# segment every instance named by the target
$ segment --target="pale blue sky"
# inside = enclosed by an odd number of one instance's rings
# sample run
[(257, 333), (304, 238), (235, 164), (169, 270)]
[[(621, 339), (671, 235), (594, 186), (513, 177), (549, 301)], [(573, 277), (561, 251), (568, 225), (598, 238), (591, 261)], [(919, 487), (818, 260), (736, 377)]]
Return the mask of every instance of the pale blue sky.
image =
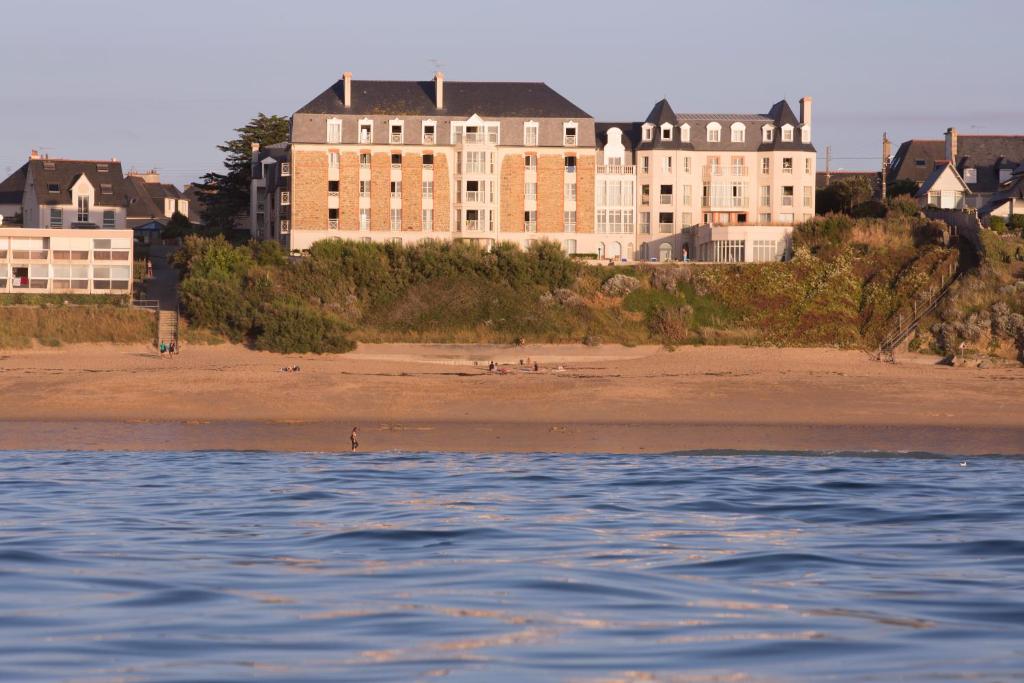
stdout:
[(357, 78), (428, 80), (437, 59), (451, 80), (539, 80), (549, 84), (599, 120), (641, 120), (657, 100), (666, 96), (677, 111), (763, 112), (784, 96), (796, 110), (801, 95), (814, 97), (814, 138), (822, 168), (826, 144), (832, 147), (835, 169), (876, 168), (883, 129), (897, 143), (909, 137), (939, 137), (950, 124), (964, 132), (1024, 132), (1024, 92), (1016, 75), (1024, 8), (1023, 0), (744, 0), (689, 2), (576, 2), (522, 0), (502, 2), (283, 0), (131, 0), (0, 0), (0, 173), (15, 169), (35, 147), (55, 156), (123, 159), (126, 168), (158, 168), (168, 181), (182, 184), (221, 164), (216, 146), (256, 112), (290, 114), (350, 69)]

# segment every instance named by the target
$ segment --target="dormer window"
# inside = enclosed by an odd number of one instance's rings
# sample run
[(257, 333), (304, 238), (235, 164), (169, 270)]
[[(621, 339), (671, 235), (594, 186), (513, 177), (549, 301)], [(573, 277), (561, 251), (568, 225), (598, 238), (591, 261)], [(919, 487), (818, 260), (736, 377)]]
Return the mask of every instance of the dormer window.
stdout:
[(112, 188), (112, 184), (108, 183), (101, 183), (100, 188), (101, 194), (105, 195), (109, 195), (113, 194)]
[(707, 125), (707, 141), (710, 143), (717, 143), (721, 141), (721, 126), (716, 122), (712, 122)]
[(793, 125), (787, 124), (782, 127), (782, 142), (793, 142), (794, 136), (794, 130)]
[(731, 143), (745, 143), (745, 124), (738, 122), (736, 122), (731, 125)]
[(689, 124), (683, 124), (680, 128), (680, 141), (686, 143), (690, 143), (690, 128)]
[(50, 171), (54, 171), (55, 169), (55, 163), (51, 161), (44, 161), (43, 166), (44, 170)]
[(524, 146), (529, 147), (534, 147), (539, 145), (539, 124), (533, 121), (524, 123)]
[(765, 125), (762, 129), (763, 136), (762, 138), (764, 143), (769, 143), (773, 142), (774, 138), (774, 127), (770, 125)]
[(644, 141), (653, 141), (653, 126), (648, 124), (643, 126), (642, 137)]
[(404, 139), (404, 128), (403, 121), (393, 120), (389, 122), (389, 140), (391, 144), (402, 144)]
[(371, 120), (367, 119), (363, 119), (358, 122), (359, 129), (358, 142), (366, 144), (372, 143), (373, 139), (373, 124)]
[(436, 144), (436, 122), (432, 120), (423, 121), (422, 136), (423, 144)]
[(105, 173), (109, 171), (109, 165), (106, 163), (97, 163), (97, 171), (101, 173)]
[(59, 185), (55, 183), (48, 183), (47, 186), (48, 193), (55, 194), (59, 194)]
[(578, 127), (576, 122), (568, 122), (564, 124), (564, 138), (563, 145), (573, 147), (577, 146), (578, 140)]
[(973, 184), (977, 182), (977, 168), (965, 168), (963, 178), (965, 182), (969, 184)]
[(666, 141), (672, 140), (672, 126), (669, 124), (664, 124), (661, 128), (661, 140)]
[(337, 144), (342, 142), (342, 119), (333, 118), (327, 120), (327, 143), (332, 144)]

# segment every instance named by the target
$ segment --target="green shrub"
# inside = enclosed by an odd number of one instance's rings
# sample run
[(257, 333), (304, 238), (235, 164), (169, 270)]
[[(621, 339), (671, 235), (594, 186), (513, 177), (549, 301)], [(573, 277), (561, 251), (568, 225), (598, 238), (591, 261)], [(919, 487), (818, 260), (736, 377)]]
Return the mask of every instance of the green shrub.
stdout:
[(912, 229), (913, 242), (916, 247), (933, 246), (942, 246), (945, 242), (946, 230), (947, 232), (946, 224), (940, 221), (930, 220), (926, 222), (915, 224)]
[(1006, 221), (1003, 217), (997, 216), (990, 216), (988, 221), (989, 225), (989, 228), (998, 234), (1004, 234), (1006, 231)]
[(1011, 230), (1020, 233), (1024, 236), (1024, 214), (1015, 214), (1010, 217), (1008, 225)]
[(284, 302), (276, 302), (262, 307), (256, 317), (254, 334), (255, 340), (254, 345), (257, 349), (283, 353), (340, 353), (352, 350), (356, 345), (346, 337), (347, 327), (339, 318), (307, 306)]
[(901, 195), (894, 195), (888, 201), (888, 211), (889, 215), (906, 217), (910, 218), (918, 215), (921, 210), (917, 203), (911, 196)]
[(832, 213), (809, 220), (794, 227), (793, 234), (793, 248), (806, 247), (813, 252), (827, 246), (833, 246), (842, 244), (848, 241), (855, 225), (855, 220), (847, 215), (839, 213)]
[(665, 305), (657, 305), (647, 315), (647, 322), (651, 335), (669, 347), (685, 343), (688, 339), (692, 310), (688, 306), (682, 305), (669, 306)]

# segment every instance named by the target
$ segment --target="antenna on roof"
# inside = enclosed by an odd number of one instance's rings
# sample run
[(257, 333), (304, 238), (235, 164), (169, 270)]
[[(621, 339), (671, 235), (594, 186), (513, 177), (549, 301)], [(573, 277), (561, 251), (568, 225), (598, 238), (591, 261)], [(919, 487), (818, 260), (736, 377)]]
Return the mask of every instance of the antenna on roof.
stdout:
[(434, 58), (428, 58), (427, 61), (431, 63), (434, 67), (434, 71), (442, 71), (447, 65), (438, 59)]

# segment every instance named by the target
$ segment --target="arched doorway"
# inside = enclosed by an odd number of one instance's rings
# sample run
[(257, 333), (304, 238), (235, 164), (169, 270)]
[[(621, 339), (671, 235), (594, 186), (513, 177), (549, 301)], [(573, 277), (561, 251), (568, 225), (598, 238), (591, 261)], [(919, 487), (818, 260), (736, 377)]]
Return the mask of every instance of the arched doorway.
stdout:
[(671, 244), (663, 243), (659, 248), (659, 260), (662, 262), (667, 262), (672, 260), (672, 248)]
[(612, 258), (617, 261), (621, 259), (622, 252), (621, 243), (617, 242), (611, 242), (610, 245), (610, 251), (608, 255), (611, 259)]
[(597, 246), (597, 254), (598, 258), (604, 258), (605, 254), (605, 246), (603, 242), (599, 242)]

